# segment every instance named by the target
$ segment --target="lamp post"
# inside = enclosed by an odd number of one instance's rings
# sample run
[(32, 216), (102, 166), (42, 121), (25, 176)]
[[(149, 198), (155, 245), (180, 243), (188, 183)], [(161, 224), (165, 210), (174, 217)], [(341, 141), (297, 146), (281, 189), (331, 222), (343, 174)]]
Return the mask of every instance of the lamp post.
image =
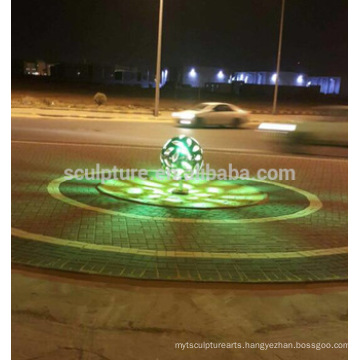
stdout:
[(281, 52), (282, 46), (283, 26), (284, 20), (285, 0), (282, 0), (281, 17), (280, 23), (279, 40), (277, 58), (276, 76), (275, 83), (274, 93), (273, 104), (272, 114), (276, 114), (277, 101), (278, 93), (279, 76), (280, 68)]
[(158, 118), (159, 108), (160, 91), (161, 71), (161, 49), (162, 33), (163, 11), (163, 0), (160, 0), (159, 13), (158, 35), (157, 56), (156, 70), (156, 74), (155, 103), (154, 116)]

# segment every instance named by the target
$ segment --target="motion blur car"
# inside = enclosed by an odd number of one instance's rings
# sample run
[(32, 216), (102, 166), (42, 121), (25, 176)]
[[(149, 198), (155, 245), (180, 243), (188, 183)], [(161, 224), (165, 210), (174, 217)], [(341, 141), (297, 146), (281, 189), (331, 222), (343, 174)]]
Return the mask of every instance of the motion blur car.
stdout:
[(319, 115), (304, 118), (304, 121), (294, 121), (287, 123), (263, 123), (259, 125), (258, 130), (267, 132), (280, 134), (280, 137), (270, 137), (273, 141), (281, 145), (282, 149), (289, 152), (303, 152), (306, 146), (325, 146), (348, 147), (348, 106), (324, 106), (312, 109)]
[(239, 108), (233, 104), (214, 102), (205, 102), (199, 104), (188, 110), (173, 113), (172, 115), (175, 119), (177, 125), (180, 126), (205, 127), (215, 127), (222, 126), (234, 128), (237, 128), (249, 121), (249, 112)]

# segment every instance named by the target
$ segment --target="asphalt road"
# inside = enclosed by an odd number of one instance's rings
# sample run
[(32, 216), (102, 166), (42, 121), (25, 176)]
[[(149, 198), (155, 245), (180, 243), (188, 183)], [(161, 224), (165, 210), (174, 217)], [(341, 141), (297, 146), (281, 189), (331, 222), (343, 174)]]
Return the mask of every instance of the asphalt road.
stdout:
[[(196, 138), (205, 150), (216, 149), (246, 152), (254, 152), (267, 153), (282, 152), (283, 150), (280, 144), (281, 134), (268, 134), (258, 131), (254, 128), (240, 129), (201, 129), (179, 128), (170, 123), (154, 121), (120, 121), (64, 119), (50, 118), (43, 117), (38, 119), (34, 118), (25, 118), (13, 117), (12, 122), (12, 141), (60, 142), (94, 144), (121, 145), (152, 146), (162, 146), (169, 138), (183, 134)], [(347, 150), (339, 148), (329, 148), (313, 147), (307, 149), (305, 153), (327, 156), (347, 156)]]

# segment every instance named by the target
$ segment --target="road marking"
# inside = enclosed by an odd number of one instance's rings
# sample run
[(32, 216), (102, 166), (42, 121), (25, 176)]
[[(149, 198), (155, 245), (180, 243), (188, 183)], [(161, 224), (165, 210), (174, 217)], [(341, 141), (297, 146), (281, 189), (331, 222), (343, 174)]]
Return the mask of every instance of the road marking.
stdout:
[(250, 179), (254, 181), (274, 185), (296, 192), (306, 197), (310, 204), (304, 209), (291, 214), (271, 217), (240, 219), (211, 220), (205, 219), (178, 218), (162, 217), (154, 217), (142, 215), (131, 214), (102, 208), (89, 205), (75, 200), (64, 195), (60, 190), (60, 185), (67, 180), (66, 176), (62, 176), (62, 177), (52, 180), (48, 185), (47, 189), (50, 195), (56, 199), (73, 206), (88, 210), (111, 215), (131, 218), (171, 222), (194, 223), (219, 223), (223, 224), (228, 223), (234, 223), (238, 224), (249, 223), (258, 223), (287, 220), (307, 216), (321, 209), (323, 204), (317, 196), (304, 190), (287, 185), (271, 181), (254, 179)]
[(12, 228), (12, 234), (13, 236), (29, 240), (56, 245), (73, 247), (74, 248), (89, 250), (103, 251), (115, 253), (122, 253), (136, 255), (156, 257), (187, 258), (214, 259), (228, 259), (232, 260), (241, 259), (278, 259), (301, 258), (308, 257), (329, 256), (334, 255), (347, 254), (349, 248), (345, 247), (341, 247), (324, 249), (319, 249), (291, 252), (250, 253), (231, 253), (209, 252), (170, 251), (146, 249), (127, 248), (114, 246), (93, 244), (86, 243), (33, 233), (28, 232), (17, 228)]

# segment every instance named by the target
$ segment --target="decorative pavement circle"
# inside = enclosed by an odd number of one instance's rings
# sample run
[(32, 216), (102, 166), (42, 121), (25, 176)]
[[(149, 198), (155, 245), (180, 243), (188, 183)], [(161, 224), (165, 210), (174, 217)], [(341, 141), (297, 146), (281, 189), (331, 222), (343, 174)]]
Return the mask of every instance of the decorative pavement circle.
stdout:
[[(217, 194), (212, 199), (224, 201), (214, 189), (233, 191), (240, 197), (225, 200), (236, 200), (236, 206), (223, 208), (194, 208), (171, 206), (161, 206), (153, 200), (145, 204), (137, 198), (124, 199), (124, 192), (118, 190), (124, 185), (112, 181), (102, 184), (95, 180), (67, 180), (64, 176), (49, 182), (46, 193), (39, 194), (38, 211), (26, 214), (26, 220), (19, 219), (12, 230), (13, 262), (23, 264), (61, 270), (141, 279), (231, 282), (295, 282), (341, 280), (347, 279), (347, 246), (339, 246), (335, 237), (329, 237), (329, 247), (318, 246), (316, 240), (318, 235), (326, 231), (320, 223), (320, 231), (309, 231), (312, 221), (321, 222), (322, 203), (316, 195), (299, 188), (279, 183), (254, 179), (230, 181), (223, 183), (203, 184), (202, 193)], [(242, 190), (256, 196), (252, 199), (242, 197)], [(136, 188), (135, 184), (127, 183), (123, 186), (130, 190)], [(27, 212), (26, 206), (22, 205), (22, 216)]]
[[(174, 211), (169, 210), (167, 206), (159, 207), (150, 206), (156, 204), (146, 198), (147, 204), (138, 198), (125, 199), (115, 193), (119, 190), (119, 182), (110, 180), (103, 185), (97, 180), (69, 180), (64, 176), (51, 181), (48, 186), (48, 191), (51, 196), (70, 205), (105, 214), (140, 219), (176, 222), (201, 223), (252, 223), (269, 222), (303, 217), (321, 209), (322, 204), (318, 197), (310, 192), (287, 185), (269, 181), (255, 179), (226, 181), (220, 186), (221, 181), (210, 181), (211, 187), (215, 189), (215, 185), (222, 190), (229, 187), (231, 191), (235, 189), (241, 193), (243, 189), (254, 192), (255, 197), (251, 202), (248, 197), (246, 205), (258, 205), (239, 210), (235, 208), (242, 206), (239, 201), (234, 206), (224, 209), (222, 203), (218, 208), (213, 208), (209, 212), (199, 208), (180, 207)], [(202, 201), (201, 205), (206, 205)], [(111, 185), (115, 184), (115, 188)], [(112, 199), (118, 197), (120, 199)], [(138, 202), (142, 204), (133, 203)]]

